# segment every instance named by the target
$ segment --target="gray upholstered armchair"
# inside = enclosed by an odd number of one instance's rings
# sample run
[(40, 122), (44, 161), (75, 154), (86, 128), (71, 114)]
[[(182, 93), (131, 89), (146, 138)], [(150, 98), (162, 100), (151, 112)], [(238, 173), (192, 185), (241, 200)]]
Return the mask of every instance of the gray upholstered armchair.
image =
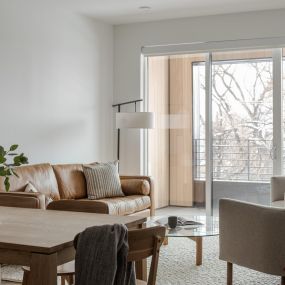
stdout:
[(285, 285), (285, 209), (262, 206), (229, 199), (221, 199), (219, 211), (220, 213), (220, 259), (227, 262), (227, 284), (231, 285), (233, 277), (233, 264), (235, 264), (265, 273), (280, 276), (282, 281), (282, 285)]
[(280, 207), (284, 208), (285, 206), (284, 196), (285, 192), (285, 176), (276, 176), (271, 178), (271, 205), (275, 207)]

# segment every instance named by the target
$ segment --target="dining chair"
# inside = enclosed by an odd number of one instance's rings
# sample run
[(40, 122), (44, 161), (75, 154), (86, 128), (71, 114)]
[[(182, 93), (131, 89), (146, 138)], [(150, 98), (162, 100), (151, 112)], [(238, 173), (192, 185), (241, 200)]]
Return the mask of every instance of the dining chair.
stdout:
[(162, 226), (157, 226), (155, 227), (133, 230), (128, 231), (128, 240), (129, 246), (128, 261), (133, 262), (142, 260), (152, 256), (148, 279), (147, 282), (137, 279), (136, 282), (137, 285), (156, 285), (156, 280), (158, 265), (159, 258), (160, 248), (164, 241), (166, 228)]

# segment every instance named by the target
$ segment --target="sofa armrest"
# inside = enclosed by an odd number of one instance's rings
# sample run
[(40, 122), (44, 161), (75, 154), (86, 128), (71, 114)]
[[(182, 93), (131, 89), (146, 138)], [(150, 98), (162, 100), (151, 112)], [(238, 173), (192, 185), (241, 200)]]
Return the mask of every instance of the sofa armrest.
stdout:
[(77, 212), (98, 213), (105, 214), (109, 214), (109, 209), (107, 205), (106, 204), (99, 201), (91, 200), (78, 200), (62, 199), (64, 200), (53, 201), (47, 205), (47, 210), (72, 211)]
[(121, 182), (122, 190), (126, 196), (133, 195), (140, 195), (149, 196), (150, 194), (150, 185), (148, 181), (144, 179), (122, 179)]
[(120, 176), (121, 181), (122, 189), (125, 195), (145, 195), (150, 196), (151, 202), (151, 215), (152, 217), (155, 213), (154, 204), (154, 194), (153, 181), (151, 177), (149, 176), (132, 176), (122, 175), (124, 176)]
[(227, 199), (221, 199), (219, 205), (220, 233), (220, 259), (252, 269), (262, 272), (275, 275), (283, 276), (285, 263), (284, 261), (285, 249), (284, 238), (285, 240), (285, 227), (281, 226), (285, 224), (285, 209), (268, 207)]
[(15, 207), (26, 208), (45, 209), (45, 195), (41, 193), (37, 193), (17, 192), (0, 192), (0, 206)]
[(280, 200), (284, 200), (285, 186), (285, 176), (274, 176), (276, 177), (271, 177), (271, 202), (277, 201)]

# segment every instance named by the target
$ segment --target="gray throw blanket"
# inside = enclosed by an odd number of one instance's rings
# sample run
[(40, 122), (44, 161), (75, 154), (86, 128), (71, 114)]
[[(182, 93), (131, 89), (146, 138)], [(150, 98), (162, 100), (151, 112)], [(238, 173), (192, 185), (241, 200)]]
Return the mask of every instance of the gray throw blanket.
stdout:
[(75, 285), (136, 285), (133, 263), (127, 262), (128, 250), (128, 231), (125, 225), (118, 224), (113, 225), (108, 225), (92, 227), (88, 228), (77, 236), (74, 241), (76, 250), (75, 265)]

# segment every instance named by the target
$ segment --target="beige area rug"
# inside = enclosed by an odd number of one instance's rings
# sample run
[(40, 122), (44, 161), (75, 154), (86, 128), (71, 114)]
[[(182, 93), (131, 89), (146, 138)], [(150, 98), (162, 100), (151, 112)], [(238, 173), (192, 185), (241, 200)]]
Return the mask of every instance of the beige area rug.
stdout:
[[(219, 285), (226, 284), (226, 263), (218, 259), (218, 237), (209, 237), (204, 239), (203, 265), (198, 267), (195, 264), (195, 243), (187, 238), (169, 238), (169, 244), (162, 247), (159, 264), (157, 283), (159, 285), (200, 285), (204, 284)], [(280, 285), (280, 278), (264, 274), (251, 270), (237, 266), (234, 266), (234, 285)], [(3, 268), (3, 278), (16, 281), (20, 281), (22, 277), (21, 267), (10, 266)]]

